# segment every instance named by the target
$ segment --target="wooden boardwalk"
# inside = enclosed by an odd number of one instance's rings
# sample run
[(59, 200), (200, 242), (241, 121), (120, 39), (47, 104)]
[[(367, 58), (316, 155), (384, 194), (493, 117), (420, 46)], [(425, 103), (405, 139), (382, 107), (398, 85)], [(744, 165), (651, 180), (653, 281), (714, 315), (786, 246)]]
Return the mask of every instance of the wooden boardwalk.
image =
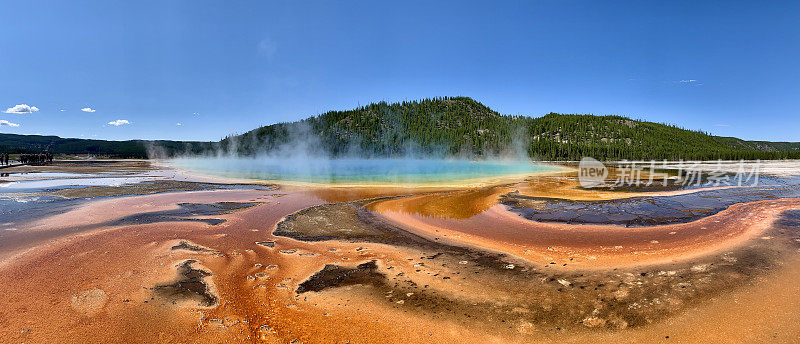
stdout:
[(42, 163), (15, 163), (17, 164), (4, 165), (0, 165), (0, 169), (10, 168), (15, 167), (29, 165), (33, 165), (40, 164)]

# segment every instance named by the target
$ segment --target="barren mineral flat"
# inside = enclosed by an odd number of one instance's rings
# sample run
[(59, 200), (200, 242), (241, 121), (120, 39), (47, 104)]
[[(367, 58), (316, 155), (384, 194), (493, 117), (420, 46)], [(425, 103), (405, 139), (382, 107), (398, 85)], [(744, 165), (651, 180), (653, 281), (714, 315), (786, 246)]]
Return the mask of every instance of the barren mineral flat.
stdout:
[(800, 333), (800, 179), (787, 171), (800, 171), (800, 162), (784, 162), (758, 186), (689, 188), (665, 185), (623, 190), (579, 188), (576, 172), (567, 166), (524, 172), (515, 167), (503, 173), (473, 175), (469, 182), (446, 182), (426, 175), (427, 185), (381, 183), (371, 185), (276, 182), (203, 176), (144, 161), (120, 161), (101, 164), (62, 163), (5, 169), (0, 196), (0, 341), (29, 343), (146, 342), (356, 343), (361, 342), (686, 342), (796, 342)]

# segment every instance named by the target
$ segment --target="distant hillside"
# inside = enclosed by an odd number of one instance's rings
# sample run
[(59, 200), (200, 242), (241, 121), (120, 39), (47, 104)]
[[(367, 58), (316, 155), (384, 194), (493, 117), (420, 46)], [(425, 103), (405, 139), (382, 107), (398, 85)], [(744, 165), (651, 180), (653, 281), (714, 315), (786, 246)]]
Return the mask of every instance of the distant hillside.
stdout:
[(67, 154), (90, 154), (126, 158), (145, 158), (149, 154), (164, 157), (187, 153), (198, 154), (220, 151), (238, 155), (311, 153), (337, 157), (351, 156), (378, 157), (413, 155), (478, 157), (501, 156), (528, 156), (544, 160), (578, 160), (585, 156), (608, 160), (691, 159), (707, 160), (724, 159), (800, 159), (800, 142), (747, 141), (731, 137), (716, 137), (700, 131), (687, 130), (671, 125), (641, 121), (619, 116), (569, 115), (551, 113), (539, 118), (503, 115), (468, 97), (443, 97), (389, 104), (381, 102), (346, 111), (331, 111), (299, 121), (264, 126), (240, 135), (232, 135), (218, 142), (142, 141), (111, 141), (61, 138), (54, 136), (0, 134), (0, 152), (37, 152), (44, 151)]
[(759, 141), (747, 141), (733, 137), (715, 137), (719, 140), (729, 146), (737, 149), (752, 150), (775, 152), (796, 152), (800, 151), (800, 142), (781, 142)]
[(450, 155), (465, 151), (483, 154), (496, 153), (510, 145), (513, 139), (511, 135), (520, 120), (516, 117), (503, 116), (483, 105), (468, 98), (441, 98), (391, 104), (382, 102), (347, 111), (332, 111), (296, 122), (275, 124), (259, 128), (241, 135), (228, 137), (220, 142), (224, 149), (238, 149), (239, 153), (248, 154), (279, 149), (293, 149), (308, 143), (310, 149), (317, 149), (334, 156), (356, 153), (371, 156), (391, 156), (417, 152), (426, 154), (437, 153)]
[(0, 134), (0, 152), (15, 153), (27, 153), (50, 152), (56, 154), (86, 154), (120, 158), (148, 158), (149, 151), (157, 150), (159, 154), (168, 155), (178, 154), (186, 152), (198, 154), (213, 148), (211, 142), (188, 142), (159, 140), (153, 141), (142, 140), (116, 141), (66, 138), (61, 138), (57, 136), (26, 135), (8, 134)]
[(635, 120), (619, 116), (567, 115), (551, 113), (539, 118), (502, 115), (468, 97), (444, 97), (389, 104), (382, 102), (347, 111), (332, 111), (296, 122), (282, 123), (261, 127), (243, 134), (228, 137), (220, 142), (223, 149), (239, 154), (250, 155), (262, 152), (290, 151), (299, 149), (318, 151), (334, 156), (357, 154), (369, 156), (394, 156), (417, 153), (428, 154), (459, 155), (469, 157), (493, 156), (520, 153), (544, 160), (577, 160), (585, 156), (608, 160), (627, 159), (767, 159), (800, 158), (800, 143), (788, 143), (753, 141), (713, 136), (703, 132), (683, 129), (675, 126)]

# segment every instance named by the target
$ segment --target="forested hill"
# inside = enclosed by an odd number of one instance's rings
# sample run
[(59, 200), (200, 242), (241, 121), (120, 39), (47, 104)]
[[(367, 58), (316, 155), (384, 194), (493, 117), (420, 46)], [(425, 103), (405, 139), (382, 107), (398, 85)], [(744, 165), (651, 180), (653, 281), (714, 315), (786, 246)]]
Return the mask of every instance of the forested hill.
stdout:
[(296, 122), (275, 124), (258, 128), (241, 135), (230, 136), (220, 142), (223, 149), (246, 155), (277, 151), (292, 152), (299, 149), (317, 151), (336, 157), (354, 154), (370, 156), (397, 156), (409, 154), (459, 155), (468, 157), (497, 156), (522, 153), (542, 160), (578, 160), (585, 156), (609, 160), (628, 159), (633, 160), (648, 159), (767, 159), (800, 158), (800, 143), (784, 142), (746, 141), (734, 138), (712, 136), (703, 132), (684, 129), (670, 125), (634, 120), (619, 116), (569, 115), (551, 113), (539, 118), (502, 115), (468, 97), (444, 97), (389, 104), (382, 102), (347, 111), (331, 111)]
[(351, 156), (378, 157), (415, 155), (428, 156), (460, 156), (470, 158), (505, 156), (528, 156), (544, 160), (578, 160), (585, 156), (608, 160), (691, 159), (800, 159), (800, 142), (745, 141), (737, 138), (713, 136), (703, 132), (683, 129), (675, 126), (635, 120), (618, 116), (568, 115), (551, 113), (539, 118), (502, 115), (468, 97), (444, 97), (389, 104), (382, 102), (347, 111), (331, 111), (296, 122), (275, 124), (258, 128), (241, 135), (232, 135), (219, 142), (143, 141), (112, 141), (62, 138), (54, 136), (0, 134), (0, 152), (21, 153), (46, 151), (58, 154), (84, 154), (124, 158), (167, 157), (182, 154), (204, 154), (222, 152), (244, 155), (255, 155), (261, 153), (285, 154), (308, 153), (339, 157)]
[(192, 142), (157, 140), (153, 141), (141, 140), (115, 141), (69, 138), (63, 138), (56, 136), (0, 134), (0, 153), (32, 153), (49, 152), (55, 154), (70, 154), (89, 155), (116, 158), (147, 158), (155, 153), (162, 156), (168, 156), (180, 154), (200, 154), (212, 149), (213, 142)]

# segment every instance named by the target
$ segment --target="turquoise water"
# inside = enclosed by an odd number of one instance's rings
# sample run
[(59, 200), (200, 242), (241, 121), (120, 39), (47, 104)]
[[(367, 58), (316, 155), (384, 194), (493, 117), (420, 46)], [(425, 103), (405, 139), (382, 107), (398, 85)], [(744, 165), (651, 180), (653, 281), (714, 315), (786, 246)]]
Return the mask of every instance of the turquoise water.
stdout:
[(416, 159), (300, 159), (252, 158), (183, 158), (168, 160), (167, 165), (203, 174), (234, 178), (320, 183), (348, 183), (401, 184), (449, 183), (466, 180), (523, 174), (554, 170), (553, 167), (524, 161), (519, 162)]

